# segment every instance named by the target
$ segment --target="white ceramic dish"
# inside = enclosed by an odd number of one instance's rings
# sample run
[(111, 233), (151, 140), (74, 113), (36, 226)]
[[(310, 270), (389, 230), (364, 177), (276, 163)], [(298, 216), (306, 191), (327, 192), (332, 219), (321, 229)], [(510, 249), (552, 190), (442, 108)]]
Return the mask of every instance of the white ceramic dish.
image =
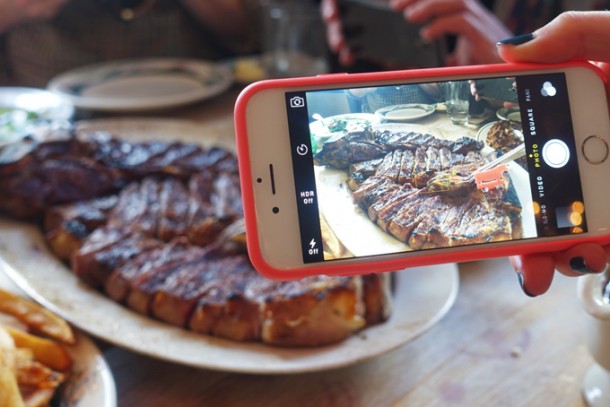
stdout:
[(432, 114), (435, 112), (435, 105), (421, 104), (403, 104), (399, 105), (389, 106), (377, 110), (375, 114), (379, 116), (381, 120), (388, 121), (396, 121), (398, 122), (419, 120)]
[[(117, 407), (117, 398), (115, 384), (109, 367), (95, 344), (85, 334), (75, 331), (76, 345), (66, 348), (74, 362), (71, 377), (62, 386), (60, 392), (50, 407)], [(0, 272), (0, 287), (16, 293), (22, 292), (4, 273)], [(3, 263), (0, 257), (0, 270)]]
[[(268, 374), (273, 373), (293, 373), (322, 370), (356, 363), (390, 351), (410, 341), (434, 325), (449, 310), (455, 299), (459, 286), (457, 266), (452, 264), (406, 270), (397, 273), (394, 311), (388, 322), (367, 329), (335, 345), (309, 349), (294, 349), (273, 347), (256, 343), (242, 343), (193, 333), (140, 315), (111, 300), (82, 282), (61, 262), (47, 250), (42, 234), (35, 225), (0, 218), (0, 258), (5, 258), (5, 269), (12, 279), (28, 294), (86, 332), (121, 347), (153, 357), (181, 364), (224, 371)], [(135, 119), (85, 122), (78, 127), (84, 130), (110, 130), (126, 138), (153, 139), (169, 138), (200, 142), (204, 145), (230, 143), (221, 136), (226, 127), (204, 128), (191, 122)]]
[[(369, 124), (374, 125), (379, 122), (379, 117), (373, 114), (367, 113), (351, 113), (345, 114), (331, 116), (316, 120), (309, 124), (310, 132), (317, 141), (322, 143), (326, 140), (332, 137), (343, 133), (342, 128), (348, 131), (357, 127)], [(338, 124), (341, 124), (336, 128), (332, 126)]]
[(110, 111), (139, 111), (169, 108), (200, 101), (217, 95), (225, 91), (233, 82), (233, 76), (230, 69), (224, 65), (200, 60), (176, 59), (143, 59), (141, 60), (129, 60), (97, 64), (78, 68), (59, 75), (51, 80), (47, 86), (50, 90), (66, 96), (76, 107), (84, 109)]
[(59, 126), (66, 125), (68, 120), (73, 116), (74, 108), (67, 98), (55, 93), (40, 89), (21, 87), (0, 87), (0, 145), (17, 139), (31, 133), (42, 126)]

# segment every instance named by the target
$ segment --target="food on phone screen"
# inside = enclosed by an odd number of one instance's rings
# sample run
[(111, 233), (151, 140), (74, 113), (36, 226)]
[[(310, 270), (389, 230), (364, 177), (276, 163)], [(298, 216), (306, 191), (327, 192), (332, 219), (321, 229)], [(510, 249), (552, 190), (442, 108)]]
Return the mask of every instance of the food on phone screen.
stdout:
[(377, 130), (370, 127), (360, 131), (346, 134), (340, 138), (328, 141), (315, 157), (315, 164), (348, 170), (348, 185), (352, 191), (354, 201), (380, 229), (406, 244), (413, 250), (498, 241), (519, 238), (523, 235), (520, 218), (521, 206), (509, 181), (503, 182), (501, 188), (483, 192), (476, 187), (475, 183), (466, 184), (455, 181), (465, 177), (487, 162), (481, 151), (484, 147), (483, 143), (467, 137), (459, 138), (454, 141), (412, 131)]

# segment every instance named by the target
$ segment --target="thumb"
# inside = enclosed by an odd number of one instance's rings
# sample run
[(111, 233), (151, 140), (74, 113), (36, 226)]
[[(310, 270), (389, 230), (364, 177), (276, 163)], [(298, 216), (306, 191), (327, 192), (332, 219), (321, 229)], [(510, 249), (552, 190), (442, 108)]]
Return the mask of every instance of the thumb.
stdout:
[(548, 24), (534, 32), (532, 37), (521, 36), (521, 40), (532, 38), (531, 40), (520, 44), (509, 39), (498, 43), (498, 52), (505, 61), (512, 62), (523, 62), (556, 63), (572, 59), (610, 62), (610, 16), (610, 12), (595, 12), (567, 12), (560, 15)]

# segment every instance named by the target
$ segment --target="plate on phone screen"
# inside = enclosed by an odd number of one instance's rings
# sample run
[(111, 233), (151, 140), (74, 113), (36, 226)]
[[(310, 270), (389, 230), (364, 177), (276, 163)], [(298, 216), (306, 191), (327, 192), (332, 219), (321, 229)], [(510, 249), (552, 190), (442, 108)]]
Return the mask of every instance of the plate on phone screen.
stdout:
[(379, 116), (381, 120), (390, 121), (396, 121), (400, 122), (417, 120), (429, 116), (435, 112), (435, 106), (427, 104), (403, 104), (399, 105), (389, 106), (377, 110), (375, 114)]
[[(456, 263), (403, 270), (395, 273), (394, 309), (388, 321), (365, 329), (336, 344), (312, 348), (284, 348), (255, 343), (238, 342), (191, 332), (144, 316), (112, 300), (83, 282), (62, 262), (49, 251), (42, 234), (36, 225), (0, 217), (0, 258), (5, 260), (1, 266), (15, 283), (29, 295), (87, 333), (120, 347), (152, 357), (180, 364), (215, 370), (262, 374), (311, 372), (345, 366), (372, 358), (402, 346), (425, 332), (441, 319), (454, 303), (459, 288), (459, 277)], [(120, 119), (116, 120), (95, 120), (81, 125), (93, 131), (110, 131), (127, 139), (168, 139), (199, 142), (205, 145), (216, 144), (232, 135), (232, 120), (224, 126), (203, 126), (189, 121), (153, 119)]]

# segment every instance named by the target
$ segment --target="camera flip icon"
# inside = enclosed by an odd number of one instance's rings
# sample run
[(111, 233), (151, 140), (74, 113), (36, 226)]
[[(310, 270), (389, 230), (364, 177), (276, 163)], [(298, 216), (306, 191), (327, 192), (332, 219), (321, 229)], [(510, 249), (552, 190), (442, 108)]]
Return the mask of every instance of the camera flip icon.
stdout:
[(303, 97), (297, 96), (295, 96), (289, 99), (291, 109), (292, 108), (300, 108), (305, 106), (305, 101)]

